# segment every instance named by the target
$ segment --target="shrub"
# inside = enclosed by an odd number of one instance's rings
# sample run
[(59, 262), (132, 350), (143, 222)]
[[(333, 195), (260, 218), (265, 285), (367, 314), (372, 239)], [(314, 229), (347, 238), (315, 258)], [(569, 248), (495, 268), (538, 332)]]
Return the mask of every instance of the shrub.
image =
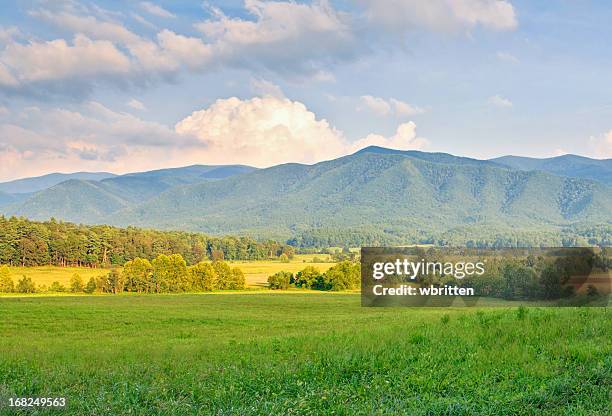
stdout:
[(31, 278), (29, 277), (23, 276), (18, 282), (16, 287), (16, 291), (20, 293), (35, 293), (36, 291), (35, 285)]
[(312, 266), (308, 266), (297, 273), (294, 279), (295, 286), (303, 288), (312, 288), (321, 277), (320, 271), (316, 268)]
[(324, 290), (330, 290), (334, 291), (349, 290), (355, 289), (360, 287), (361, 280), (360, 271), (360, 265), (357, 263), (353, 263), (349, 261), (344, 261), (329, 269), (323, 276), (323, 278), (317, 281), (314, 287), (315, 289)]
[(218, 288), (218, 281), (217, 274), (211, 263), (205, 262), (201, 262), (189, 268), (189, 274), (191, 282), (192, 290), (197, 291), (211, 291)]
[(289, 263), (290, 261), (289, 257), (285, 254), (284, 253), (279, 256), (279, 261), (282, 263)]
[(284, 271), (280, 271), (268, 277), (268, 285), (270, 289), (276, 289), (285, 290), (289, 288), (293, 275), (289, 272)]
[(49, 292), (65, 292), (66, 288), (60, 283), (57, 281), (53, 281), (55, 282), (52, 282), (48, 289)]
[(70, 283), (70, 290), (72, 293), (83, 292), (84, 287), (83, 280), (80, 275), (75, 273), (71, 278)]
[(84, 291), (86, 293), (91, 294), (95, 292), (97, 287), (97, 283), (95, 278), (93, 277), (91, 277), (86, 285), (85, 284)]
[(233, 289), (235, 290), (240, 289), (244, 289), (246, 284), (246, 280), (244, 275), (241, 269), (237, 268), (232, 268), (231, 271), (229, 289)]
[(15, 289), (14, 283), (11, 277), (10, 271), (8, 266), (0, 266), (0, 292), (7, 293), (12, 293)]

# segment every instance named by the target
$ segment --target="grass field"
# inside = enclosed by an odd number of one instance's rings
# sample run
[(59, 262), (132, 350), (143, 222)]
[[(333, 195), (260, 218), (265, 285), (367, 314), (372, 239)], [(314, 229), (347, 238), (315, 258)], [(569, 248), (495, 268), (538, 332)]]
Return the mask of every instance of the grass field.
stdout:
[(326, 414), (495, 415), (608, 415), (612, 382), (612, 315), (608, 308), (477, 309), (432, 309), (360, 308), (358, 295), (342, 293), (293, 293), (247, 292), (242, 294), (81, 296), (0, 297), (0, 399), (5, 405), (7, 396), (65, 396), (69, 406), (58, 414), (91, 415)]
[(110, 270), (101, 268), (70, 267), (42, 266), (40, 267), (9, 267), (12, 279), (15, 283), (24, 276), (31, 278), (37, 286), (42, 285), (49, 286), (52, 282), (57, 281), (67, 287), (69, 286), (70, 278), (75, 274), (79, 274), (86, 283), (91, 277), (98, 277), (107, 273)]
[[(296, 255), (290, 262), (284, 263), (277, 260), (249, 261), (243, 261), (227, 262), (234, 267), (239, 267), (245, 275), (247, 286), (254, 287), (263, 287), (267, 285), (267, 277), (279, 271), (287, 271), (295, 273), (301, 270), (307, 266), (313, 266), (324, 272), (336, 263), (329, 262), (329, 255)], [(31, 277), (36, 285), (44, 285), (48, 287), (52, 282), (57, 281), (67, 287), (69, 286), (70, 279), (75, 273), (80, 275), (86, 283), (92, 277), (96, 277), (108, 273), (109, 269), (97, 268), (99, 269), (68, 267), (44, 266), (42, 267), (10, 267), (12, 277), (15, 282), (23, 276)], [(321, 262), (313, 263), (312, 260), (316, 258), (323, 261)]]
[[(243, 272), (247, 281), (247, 285), (255, 287), (262, 287), (267, 285), (267, 277), (279, 271), (287, 271), (292, 273), (296, 273), (307, 266), (314, 266), (322, 272), (326, 271), (336, 263), (329, 262), (329, 256), (325, 255), (296, 255), (290, 262), (286, 263), (275, 260), (259, 261), (243, 261), (229, 262), (232, 266), (240, 268)], [(312, 260), (316, 258), (324, 261), (313, 263)]]

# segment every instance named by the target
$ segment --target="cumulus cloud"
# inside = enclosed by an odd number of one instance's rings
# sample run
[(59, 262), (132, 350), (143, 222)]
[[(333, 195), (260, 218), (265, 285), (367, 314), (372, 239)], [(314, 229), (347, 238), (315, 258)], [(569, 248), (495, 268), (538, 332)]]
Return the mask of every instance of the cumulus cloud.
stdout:
[(498, 95), (496, 95), (489, 98), (488, 101), (490, 105), (500, 108), (509, 108), (513, 106), (513, 102), (508, 99)]
[(174, 18), (177, 16), (158, 5), (150, 2), (140, 2), (140, 7), (145, 11), (152, 15), (164, 18)]
[(427, 139), (417, 137), (416, 130), (416, 124), (413, 122), (407, 122), (399, 125), (394, 135), (389, 137), (386, 137), (379, 134), (369, 134), (364, 138), (356, 141), (350, 146), (353, 151), (356, 151), (362, 148), (373, 145), (375, 146), (386, 147), (401, 150), (416, 150), (425, 148), (429, 143)]
[(43, 109), (36, 107), (26, 108), (9, 122), (0, 122), (0, 137), (4, 138), (0, 146), (0, 178), (5, 179), (65, 170), (67, 165), (73, 170), (108, 170), (120, 172), (158, 168), (164, 166), (183, 166), (197, 163), (212, 164), (240, 163), (263, 167), (288, 162), (312, 163), (338, 157), (370, 145), (375, 145), (400, 149), (420, 149), (427, 145), (427, 141), (416, 134), (416, 125), (412, 122), (400, 124), (395, 133), (389, 137), (372, 133), (353, 143), (325, 119), (320, 119), (302, 103), (285, 98), (268, 95), (244, 100), (235, 97), (218, 100), (207, 108), (196, 111), (176, 124), (173, 128), (158, 123), (147, 121), (127, 113), (114, 111), (97, 102), (88, 102), (77, 111), (64, 108)]
[(325, 120), (317, 120), (315, 114), (308, 110), (304, 104), (284, 98), (268, 96), (243, 101), (235, 97), (216, 101), (210, 108), (194, 112), (175, 126), (176, 131), (181, 134), (191, 134), (206, 144), (207, 155), (211, 160), (220, 162), (229, 158), (233, 162), (248, 163), (260, 166), (268, 166), (289, 161), (312, 162), (341, 155), (346, 147), (341, 133), (335, 129)]
[(599, 136), (593, 136), (589, 138), (588, 143), (588, 147), (590, 152), (594, 157), (599, 158), (612, 158), (612, 130)]
[(385, 30), (403, 32), (419, 27), (442, 32), (452, 32), (472, 29), (477, 26), (495, 30), (513, 30), (517, 25), (516, 15), (511, 2), (500, 0), (430, 0), (426, 1), (416, 0), (358, 0), (365, 8), (369, 21)]
[(304, 104), (284, 98), (267, 96), (248, 100), (233, 98), (218, 100), (208, 109), (197, 111), (177, 124), (175, 128), (178, 133), (191, 135), (199, 138), (206, 146), (205, 155), (210, 162), (219, 163), (243, 163), (258, 166), (267, 166), (287, 162), (313, 163), (321, 160), (334, 158), (370, 145), (376, 145), (401, 149), (410, 149), (421, 148), (427, 144), (426, 140), (416, 137), (416, 125), (411, 122), (400, 125), (394, 135), (390, 137), (374, 134), (352, 143), (345, 138), (342, 132), (333, 127), (324, 119), (319, 120)]
[(360, 97), (361, 106), (358, 107), (358, 110), (362, 110), (366, 109), (382, 116), (394, 115), (398, 117), (407, 117), (423, 113), (425, 110), (419, 107), (413, 106), (403, 101), (394, 98), (386, 99), (369, 95), (365, 95)]

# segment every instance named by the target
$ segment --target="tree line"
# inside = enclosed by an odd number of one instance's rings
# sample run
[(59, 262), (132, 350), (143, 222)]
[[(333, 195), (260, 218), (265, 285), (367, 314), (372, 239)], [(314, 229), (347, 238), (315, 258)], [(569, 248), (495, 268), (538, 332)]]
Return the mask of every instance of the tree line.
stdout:
[(199, 233), (172, 231), (161, 231), (131, 227), (121, 228), (103, 225), (97, 226), (79, 225), (53, 220), (45, 222), (36, 222), (21, 218), (0, 216), (0, 263), (15, 266), (37, 266), (46, 265), (69, 266), (104, 267), (120, 265), (137, 258), (142, 258), (151, 261), (160, 255), (180, 254), (190, 266), (205, 260), (258, 260), (278, 257), (283, 255), (289, 258), (293, 257), (295, 251), (293, 247), (273, 241), (260, 242), (248, 237), (214, 237)]
[(112, 293), (116, 294), (125, 292), (146, 293), (165, 293), (198, 292), (217, 290), (240, 290), (245, 288), (246, 281), (243, 272), (237, 267), (232, 267), (221, 259), (210, 262), (201, 262), (189, 267), (180, 254), (166, 255), (162, 254), (151, 261), (143, 258), (136, 258), (127, 262), (122, 269), (114, 268), (107, 273), (96, 277), (91, 277), (86, 283), (77, 273), (71, 277), (69, 286), (65, 287), (58, 282), (54, 282), (48, 287), (36, 286), (31, 278), (24, 276), (15, 283), (7, 265), (0, 266), (0, 292), (9, 293), (13, 292), (22, 293), (49, 292), (94, 293)]
[(276, 290), (285, 290), (291, 287), (328, 291), (338, 291), (359, 289), (361, 285), (361, 269), (359, 263), (348, 261), (342, 261), (329, 269), (323, 273), (313, 266), (308, 266), (295, 274), (285, 271), (280, 271), (268, 277), (268, 288)]

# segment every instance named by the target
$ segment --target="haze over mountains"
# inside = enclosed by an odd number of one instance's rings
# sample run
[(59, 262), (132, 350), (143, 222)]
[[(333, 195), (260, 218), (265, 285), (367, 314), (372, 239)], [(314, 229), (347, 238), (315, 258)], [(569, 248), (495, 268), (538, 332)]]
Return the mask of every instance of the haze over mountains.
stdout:
[(285, 164), (263, 169), (240, 166), (194, 166), (109, 177), (101, 180), (70, 179), (28, 196), (25, 200), (14, 200), (14, 194), (0, 194), (0, 211), (7, 215), (19, 215), (34, 219), (45, 220), (51, 217), (76, 222), (189, 230), (220, 234), (250, 234), (258, 237), (289, 238), (305, 231), (320, 229), (354, 230), (374, 228), (381, 233), (400, 238), (415, 230), (446, 230), (458, 227), (497, 227), (505, 229), (556, 229), (573, 224), (612, 224), (612, 160), (596, 160), (574, 156), (545, 159), (534, 159), (509, 156), (488, 161), (459, 157), (447, 154), (404, 151), (370, 147), (348, 156), (311, 165)]

